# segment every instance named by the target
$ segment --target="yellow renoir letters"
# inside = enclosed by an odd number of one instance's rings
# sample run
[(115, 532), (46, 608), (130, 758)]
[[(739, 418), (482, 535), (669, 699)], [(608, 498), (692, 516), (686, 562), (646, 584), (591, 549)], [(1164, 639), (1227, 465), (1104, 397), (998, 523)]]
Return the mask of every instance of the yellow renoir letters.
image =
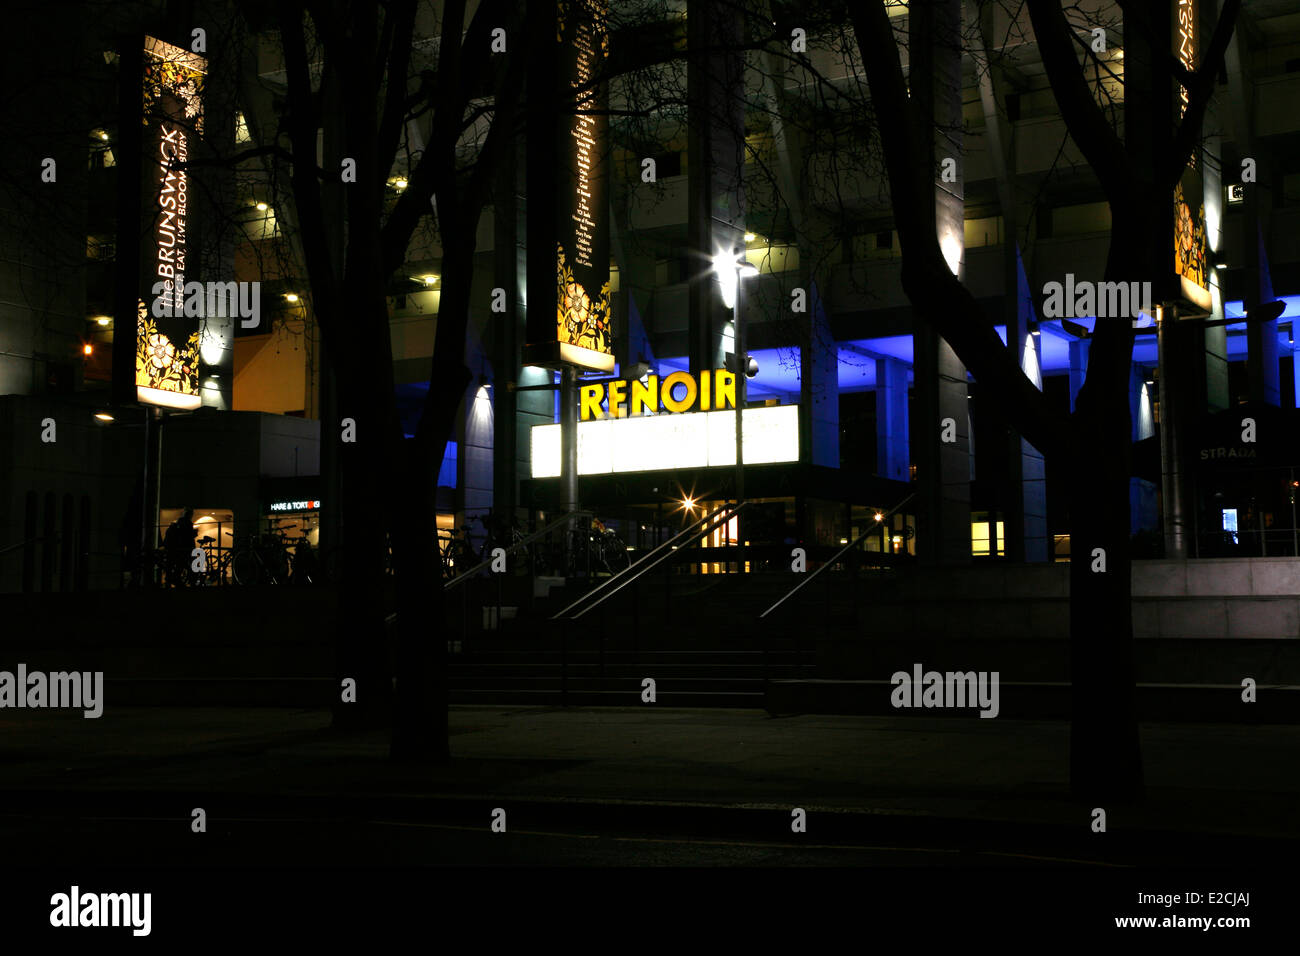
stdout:
[(580, 386), (580, 421), (631, 417), (657, 413), (661, 410), (672, 413), (715, 410), (735, 408), (735, 377), (733, 373), (720, 369), (701, 373), (699, 379), (685, 371), (674, 372), (666, 377), (661, 384), (658, 375), (648, 375), (644, 383), (639, 380), (614, 380)]

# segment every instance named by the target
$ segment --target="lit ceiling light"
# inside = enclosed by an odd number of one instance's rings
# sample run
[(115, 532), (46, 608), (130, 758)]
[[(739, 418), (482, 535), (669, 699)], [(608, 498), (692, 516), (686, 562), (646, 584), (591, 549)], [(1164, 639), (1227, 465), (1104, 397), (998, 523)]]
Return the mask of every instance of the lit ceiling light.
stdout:
[(419, 280), (423, 282), (426, 285), (432, 285), (438, 283), (438, 276), (429, 274), (419, 277)]
[(93, 353), (93, 346), (89, 343), (83, 344), (83, 355), (87, 356), (91, 356)]
[(884, 516), (883, 513), (875, 513), (874, 520), (878, 522), (883, 521)]
[(394, 187), (398, 190), (404, 190), (408, 185), (408, 181), (404, 178), (398, 178), (393, 183)]
[(299, 296), (294, 293), (289, 293), (284, 296), (286, 300), (291, 303), (297, 303), (299, 300)]
[(256, 205), (256, 209), (261, 212), (264, 212), (268, 210), (268, 204), (264, 202), (257, 202)]
[(103, 422), (111, 422), (115, 420), (114, 416), (105, 412), (96, 412), (93, 417), (97, 420)]
[(756, 234), (750, 232), (746, 232), (744, 235), (744, 240), (747, 242), (754, 242), (757, 238)]
[(1215, 268), (1219, 270), (1224, 270), (1228, 268), (1228, 264), (1225, 262), (1219, 262), (1215, 264)]
[(95, 317), (95, 323), (101, 326), (108, 326), (111, 322), (111, 317), (105, 315)]

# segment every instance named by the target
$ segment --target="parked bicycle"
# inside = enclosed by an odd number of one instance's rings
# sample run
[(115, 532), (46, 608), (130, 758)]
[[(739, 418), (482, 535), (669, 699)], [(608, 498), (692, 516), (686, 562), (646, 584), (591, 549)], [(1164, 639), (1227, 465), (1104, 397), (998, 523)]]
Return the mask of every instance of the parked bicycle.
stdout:
[[(487, 535), (479, 555), (479, 562), (491, 559), (495, 549), (500, 548), (507, 551), (519, 544), (527, 537), (517, 517), (505, 518), (490, 511), (475, 517), (482, 525)], [(507, 558), (511, 570), (528, 574), (533, 566), (532, 547), (512, 551)]]
[(570, 532), (570, 546), (568, 550), (568, 566), (570, 575), (581, 574), (588, 570), (598, 573), (602, 571), (611, 575), (619, 573), (631, 565), (625, 542), (611, 529), (607, 528), (599, 518), (593, 518), (589, 527)]
[(463, 528), (459, 533), (453, 530), (438, 531), (439, 554), (442, 570), (442, 576), (446, 579), (451, 579), (478, 563), (478, 558), (468, 540), (468, 528)]
[(245, 536), (243, 544), (236, 550), (231, 560), (231, 569), (234, 580), (241, 585), (289, 584), (293, 562), (287, 544), (287, 536), (282, 533), (267, 532)]

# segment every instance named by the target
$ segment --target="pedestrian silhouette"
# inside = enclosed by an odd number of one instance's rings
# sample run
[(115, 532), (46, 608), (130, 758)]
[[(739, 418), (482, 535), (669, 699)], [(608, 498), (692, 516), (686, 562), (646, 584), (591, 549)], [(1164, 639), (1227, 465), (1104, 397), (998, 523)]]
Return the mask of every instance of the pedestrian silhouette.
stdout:
[(190, 577), (190, 562), (197, 530), (192, 521), (194, 510), (186, 507), (183, 512), (168, 528), (164, 536), (164, 546), (166, 557), (167, 578), (166, 583), (168, 587), (183, 587), (188, 585)]

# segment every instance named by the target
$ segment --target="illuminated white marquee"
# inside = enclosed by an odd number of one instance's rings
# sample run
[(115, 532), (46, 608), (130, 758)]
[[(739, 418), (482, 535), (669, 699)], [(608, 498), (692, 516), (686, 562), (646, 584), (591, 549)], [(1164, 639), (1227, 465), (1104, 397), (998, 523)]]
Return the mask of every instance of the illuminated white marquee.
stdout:
[[(732, 410), (683, 414), (664, 414), (580, 422), (577, 427), (579, 476), (735, 465), (735, 419)], [(797, 404), (746, 409), (743, 414), (743, 460), (746, 465), (798, 462), (799, 458), (799, 424)], [(561, 425), (534, 425), (531, 434), (532, 478), (560, 477), (561, 471)]]

